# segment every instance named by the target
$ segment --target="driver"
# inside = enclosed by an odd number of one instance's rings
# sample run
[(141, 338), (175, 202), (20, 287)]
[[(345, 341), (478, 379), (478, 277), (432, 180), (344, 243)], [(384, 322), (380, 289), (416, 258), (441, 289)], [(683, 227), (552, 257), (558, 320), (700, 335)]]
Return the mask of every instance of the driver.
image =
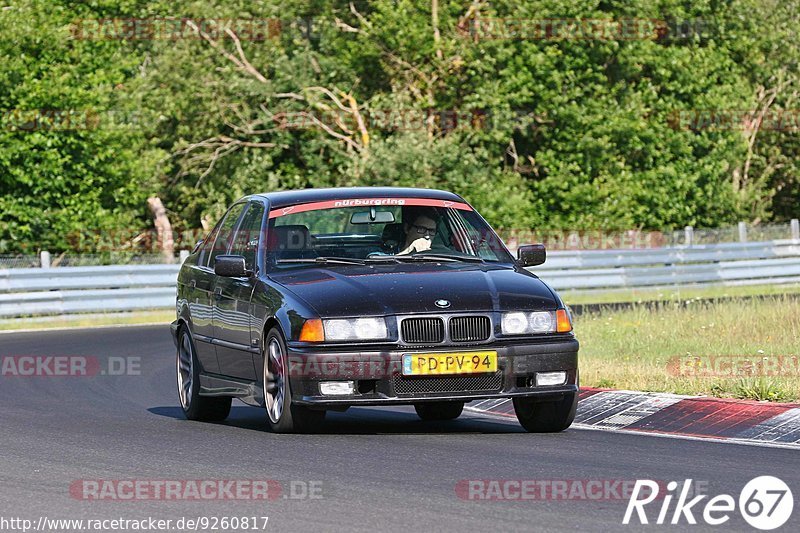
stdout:
[(430, 208), (420, 210), (408, 211), (403, 215), (404, 222), (403, 227), (406, 235), (404, 247), (402, 251), (398, 252), (398, 255), (404, 255), (419, 252), (427, 251), (431, 249), (432, 240), (436, 233), (439, 216), (435, 209)]

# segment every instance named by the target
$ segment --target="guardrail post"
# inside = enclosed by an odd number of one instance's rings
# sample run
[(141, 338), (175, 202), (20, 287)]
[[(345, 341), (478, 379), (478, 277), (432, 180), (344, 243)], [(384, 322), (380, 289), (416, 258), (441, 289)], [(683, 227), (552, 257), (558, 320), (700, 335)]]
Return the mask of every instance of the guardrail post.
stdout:
[(40, 260), (41, 268), (45, 269), (49, 269), (51, 266), (51, 255), (49, 251), (41, 251), (40, 256)]
[(795, 240), (800, 240), (800, 221), (797, 219), (792, 219), (790, 222), (791, 234), (791, 238)]
[(187, 250), (180, 250), (179, 255), (179, 264), (183, 264), (183, 262), (187, 259), (190, 254), (191, 253)]
[(747, 242), (747, 227), (745, 222), (742, 221), (738, 223), (738, 227), (739, 241), (745, 243), (743, 242)]
[(691, 226), (685, 226), (684, 231), (685, 243), (683, 243), (687, 246), (689, 246), (693, 245), (693, 227)]

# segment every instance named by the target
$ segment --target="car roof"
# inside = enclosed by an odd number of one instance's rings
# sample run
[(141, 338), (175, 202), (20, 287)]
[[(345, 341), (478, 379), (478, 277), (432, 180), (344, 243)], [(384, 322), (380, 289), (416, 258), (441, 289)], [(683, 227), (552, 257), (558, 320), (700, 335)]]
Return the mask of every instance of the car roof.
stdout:
[(269, 200), (271, 207), (281, 207), (291, 205), (321, 201), (345, 199), (374, 198), (424, 198), (441, 200), (464, 201), (460, 196), (451, 192), (433, 189), (396, 187), (350, 187), (346, 188), (325, 188), (293, 190), (263, 193), (252, 195), (265, 198)]

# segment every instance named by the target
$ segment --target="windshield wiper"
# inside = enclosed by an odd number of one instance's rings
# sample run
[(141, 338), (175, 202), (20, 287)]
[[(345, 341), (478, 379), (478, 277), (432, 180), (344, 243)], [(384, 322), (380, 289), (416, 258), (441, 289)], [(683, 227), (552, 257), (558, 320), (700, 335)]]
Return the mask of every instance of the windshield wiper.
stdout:
[(277, 263), (281, 264), (286, 263), (307, 263), (326, 264), (330, 263), (341, 264), (349, 264), (364, 265), (366, 264), (365, 260), (361, 259), (341, 257), (335, 257), (321, 256), (323, 257), (309, 258), (287, 259), (278, 259)]
[(407, 255), (399, 255), (385, 256), (401, 261), (447, 261), (456, 262), (460, 261), (481, 263), (485, 261), (482, 258), (475, 256), (441, 253), (434, 253), (421, 252)]
[(369, 256), (364, 260), (368, 263), (398, 263), (399, 261), (396, 255), (374, 255), (373, 256)]
[(364, 265), (374, 263), (389, 263), (423, 261), (444, 261), (457, 262), (461, 261), (479, 263), (485, 262), (482, 258), (475, 256), (441, 253), (429, 253), (423, 252), (405, 255), (381, 255), (373, 256), (363, 259), (344, 257), (324, 256), (313, 258), (277, 259), (277, 264), (289, 264), (293, 263), (302, 264), (335, 264)]
[(411, 254), (416, 257), (420, 257), (426, 259), (437, 259), (459, 261), (482, 263), (485, 260), (480, 257), (476, 256), (453, 254), (430, 252), (432, 253), (425, 252), (421, 253)]

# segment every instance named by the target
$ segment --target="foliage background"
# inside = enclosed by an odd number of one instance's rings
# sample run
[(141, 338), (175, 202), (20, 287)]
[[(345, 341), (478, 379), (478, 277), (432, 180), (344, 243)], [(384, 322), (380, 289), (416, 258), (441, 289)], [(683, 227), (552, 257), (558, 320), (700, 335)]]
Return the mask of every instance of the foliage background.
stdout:
[[(145, 198), (161, 196), (177, 231), (208, 226), (235, 198), (254, 192), (292, 188), (361, 185), (402, 185), (453, 189), (475, 204), (496, 228), (665, 229), (684, 226), (713, 227), (737, 222), (781, 221), (798, 216), (798, 128), (771, 129), (676, 128), (675, 113), (697, 110), (797, 110), (800, 23), (797, 0), (599, 0), (461, 1), (452, 0), (294, 1), (194, 0), (183, 2), (124, 0), (7, 0), (0, 5), (0, 253), (89, 249), (111, 234), (124, 246), (135, 248), (137, 235), (152, 226)], [(245, 18), (280, 20), (280, 27), (262, 40), (241, 40), (241, 55), (233, 38), (175, 40), (76, 38), (76, 20), (130, 17)], [(476, 20), (494, 19), (653, 19), (685, 22), (658, 38), (620, 40), (489, 38), (473, 30)], [(33, 127), (18, 118), (39, 110), (71, 110), (86, 118), (83, 127)], [(433, 119), (397, 128), (397, 117), (453, 116), (459, 119), (455, 129)], [(285, 117), (303, 117), (307, 127), (286, 127)], [(321, 124), (310, 124), (311, 117), (329, 117)]]

